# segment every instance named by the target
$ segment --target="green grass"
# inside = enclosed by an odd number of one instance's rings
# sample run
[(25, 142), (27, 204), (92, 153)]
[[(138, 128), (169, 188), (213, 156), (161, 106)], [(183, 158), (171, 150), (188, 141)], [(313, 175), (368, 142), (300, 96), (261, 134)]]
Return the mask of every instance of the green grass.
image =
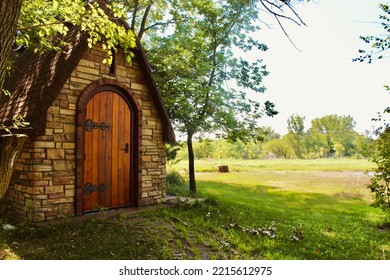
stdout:
[[(374, 164), (368, 160), (362, 159), (359, 160), (355, 159), (341, 158), (343, 159), (312, 159), (308, 160), (292, 159), (262, 160), (251, 160), (229, 159), (217, 159), (195, 160), (195, 168), (196, 172), (216, 172), (219, 165), (228, 165), (231, 172), (255, 172), (263, 170), (272, 171), (363, 171), (372, 170)], [(188, 161), (184, 160), (170, 167), (168, 169), (181, 171), (188, 169)]]
[[(231, 223), (250, 228), (267, 227), (274, 221), (277, 228), (277, 237), (274, 241), (263, 237), (260, 241), (256, 238), (236, 232), (232, 236), (240, 236), (249, 249), (243, 252), (243, 258), (298, 259), (379, 259), (389, 255), (390, 243), (389, 231), (383, 232), (377, 227), (384, 218), (383, 214), (379, 211), (370, 207), (365, 192), (364, 185), (356, 186), (352, 188), (342, 187), (346, 183), (338, 177), (326, 182), (319, 179), (316, 183), (310, 175), (299, 172), (300, 178), (296, 185), (292, 184), (288, 180), (282, 181), (278, 175), (273, 178), (269, 173), (265, 178), (265, 182), (260, 175), (255, 179), (258, 174), (243, 173), (229, 174), (203, 174), (198, 176), (200, 191), (216, 198), (220, 202), (219, 209), (224, 209), (224, 223)], [(290, 238), (294, 235), (293, 226), (300, 225), (304, 232), (304, 239), (293, 243)], [(242, 240), (234, 245), (239, 246)], [(217, 223), (218, 219), (212, 223)]]
[[(161, 206), (154, 210), (133, 214), (125, 212), (108, 213), (68, 222), (35, 225), (21, 224), (13, 231), (6, 231), (0, 226), (0, 259), (279, 259), (375, 259), (390, 259), (390, 231), (385, 215), (380, 210), (370, 207), (371, 198), (366, 187), (370, 177), (364, 173), (367, 163), (362, 161), (343, 160), (339, 162), (330, 160), (317, 162), (318, 169), (329, 168), (324, 171), (312, 171), (314, 163), (294, 161), (293, 167), (299, 167), (299, 171), (279, 170), (276, 166), (283, 163), (275, 161), (270, 168), (255, 169), (259, 162), (253, 162), (253, 167), (245, 167), (236, 172), (222, 174), (216, 173), (197, 173), (199, 193), (208, 198), (206, 202), (189, 205), (182, 204), (169, 208)], [(272, 238), (265, 232), (272, 226), (276, 231), (276, 237)], [(356, 166), (350, 171), (339, 171), (346, 166)], [(229, 167), (244, 163), (228, 161)], [(292, 240), (293, 236), (299, 237), (297, 241)]]

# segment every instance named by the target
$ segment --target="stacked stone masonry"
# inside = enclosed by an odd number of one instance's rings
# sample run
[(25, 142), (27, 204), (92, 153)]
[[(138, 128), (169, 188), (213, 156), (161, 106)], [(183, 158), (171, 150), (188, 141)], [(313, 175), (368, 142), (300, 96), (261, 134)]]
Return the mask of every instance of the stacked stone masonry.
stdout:
[(138, 65), (134, 61), (131, 66), (124, 60), (124, 54), (119, 51), (116, 55), (116, 75), (109, 74), (109, 66), (101, 63), (104, 57), (104, 52), (98, 48), (94, 48), (85, 53), (78, 65), (67, 81), (60, 94), (48, 110), (45, 135), (26, 143), (17, 162), (12, 180), (7, 194), (4, 198), (2, 206), (8, 214), (23, 220), (36, 222), (74, 216), (75, 212), (76, 166), (76, 125), (77, 103), (80, 95), (87, 86), (96, 81), (105, 78), (118, 81), (131, 91), (133, 96), (142, 109), (142, 145), (142, 153), (138, 159), (142, 167), (140, 199), (142, 206), (159, 203), (165, 196), (166, 170), (165, 145), (162, 134), (163, 128), (156, 109)]

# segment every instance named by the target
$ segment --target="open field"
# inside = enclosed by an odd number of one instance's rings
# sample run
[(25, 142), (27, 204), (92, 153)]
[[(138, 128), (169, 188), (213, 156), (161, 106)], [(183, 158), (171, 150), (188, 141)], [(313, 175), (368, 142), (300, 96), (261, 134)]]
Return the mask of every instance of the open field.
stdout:
[[(249, 160), (227, 159), (219, 159), (195, 160), (195, 168), (196, 172), (216, 172), (219, 165), (228, 165), (231, 172), (246, 172), (255, 171), (255, 172), (264, 170), (271, 171), (364, 171), (371, 170), (374, 166), (373, 162), (363, 159), (358, 160), (354, 159), (342, 158), (344, 159), (314, 159), (310, 160), (290, 159), (264, 160)], [(169, 167), (170, 170), (183, 170), (188, 169), (188, 160), (183, 160), (178, 163), (170, 166)]]
[[(370, 195), (366, 188), (370, 176), (361, 171), (366, 169), (366, 163), (361, 162), (343, 161), (344, 163), (334, 162), (335, 170), (346, 163), (354, 168), (347, 171), (329, 171), (329, 164), (319, 163), (321, 167), (327, 166), (327, 171), (315, 171), (311, 169), (314, 164), (308, 165), (297, 162), (293, 165), (301, 170), (280, 170), (264, 169), (226, 173), (197, 173), (199, 194), (209, 200), (189, 205), (182, 203), (173, 207), (161, 206), (139, 212), (124, 210), (94, 215), (81, 219), (38, 225), (18, 225), (14, 231), (7, 231), (0, 227), (0, 259), (179, 259), (384, 259), (390, 259), (390, 229), (385, 216), (380, 210), (370, 207)], [(235, 166), (233, 162), (229, 161), (229, 166)], [(272, 168), (277, 166), (276, 160)]]

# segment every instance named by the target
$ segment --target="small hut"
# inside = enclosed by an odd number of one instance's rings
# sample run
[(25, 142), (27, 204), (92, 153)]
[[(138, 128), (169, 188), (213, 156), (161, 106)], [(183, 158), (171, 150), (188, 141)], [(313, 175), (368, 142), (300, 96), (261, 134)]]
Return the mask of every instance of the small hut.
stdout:
[(1, 212), (19, 219), (36, 222), (81, 215), (101, 209), (112, 209), (124, 207), (139, 207), (158, 203), (162, 201), (166, 194), (166, 161), (165, 142), (175, 142), (175, 136), (160, 94), (157, 88), (144, 52), (139, 44), (133, 51), (135, 55), (131, 64), (127, 63), (123, 51), (116, 51), (111, 66), (101, 63), (106, 54), (98, 45), (88, 49), (87, 38), (78, 28), (72, 28), (66, 37), (69, 44), (63, 52), (55, 52), (35, 53), (27, 49), (19, 51), (14, 58), (13, 73), (6, 81), (4, 87), (11, 93), (11, 97), (2, 98), (0, 102), (0, 123), (10, 123), (14, 117), (21, 116), (30, 123), (29, 127), (17, 132), (27, 134), (28, 138), (18, 158), (8, 191), (0, 203)]

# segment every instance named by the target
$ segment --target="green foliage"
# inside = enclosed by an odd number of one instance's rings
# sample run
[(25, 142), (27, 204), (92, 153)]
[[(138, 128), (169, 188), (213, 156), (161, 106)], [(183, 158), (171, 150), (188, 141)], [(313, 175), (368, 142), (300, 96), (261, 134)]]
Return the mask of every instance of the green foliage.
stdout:
[(365, 43), (370, 44), (373, 50), (368, 52), (365, 50), (359, 50), (360, 56), (352, 60), (362, 62), (367, 60), (369, 64), (374, 60), (384, 58), (385, 53), (389, 51), (390, 47), (390, 10), (388, 4), (379, 4), (379, 8), (381, 9), (381, 14), (379, 17), (382, 26), (385, 32), (387, 32), (382, 35), (376, 36), (368, 35), (370, 36), (362, 36), (360, 37)]
[(372, 177), (370, 185), (368, 186), (373, 194), (374, 201), (373, 206), (377, 207), (385, 211), (390, 215), (390, 130), (385, 130), (380, 136), (377, 141), (377, 150), (376, 154), (373, 159), (373, 162), (377, 165), (374, 171), (374, 176)]
[(356, 155), (362, 157), (367, 158), (371, 158), (373, 154), (374, 156), (375, 150), (375, 140), (366, 134), (367, 135), (358, 135), (354, 141), (353, 140), (353, 144), (355, 147), (356, 151)]
[(178, 153), (182, 147), (182, 143), (179, 142), (173, 145), (169, 144), (166, 144), (166, 154), (167, 160), (169, 164), (173, 164), (180, 160), (180, 157), (178, 157)]
[(337, 148), (338, 156), (352, 156), (354, 147), (353, 145), (353, 141), (356, 137), (356, 132), (354, 131), (355, 123), (352, 117), (348, 116), (327, 115), (320, 118), (317, 118), (312, 121), (312, 126), (309, 132), (313, 135), (321, 135), (325, 138), (326, 144), (325, 156), (332, 156), (336, 155), (336, 149), (335, 145), (337, 144)]
[(292, 114), (287, 121), (287, 127), (289, 132), (287, 136), (286, 134), (286, 139), (289, 143), (289, 144), (293, 149), (296, 157), (301, 158), (303, 158), (303, 152), (304, 154), (303, 147), (304, 149), (303, 144), (305, 133), (305, 129), (304, 125), (305, 117), (303, 117), (299, 115), (296, 115)]
[(274, 139), (270, 141), (266, 143), (265, 142), (264, 149), (265, 150), (272, 153), (275, 156), (279, 158), (289, 158), (294, 157), (294, 152), (291, 146), (290, 146), (283, 141), (283, 139)]
[[(209, 132), (217, 131), (235, 140), (245, 138), (260, 116), (260, 103), (248, 98), (246, 92), (226, 86), (226, 81), (236, 81), (239, 88), (246, 88), (258, 92), (265, 91), (261, 85), (262, 77), (268, 74), (260, 59), (250, 63), (242, 58), (233, 56), (232, 50), (233, 46), (247, 49), (256, 46), (262, 50), (266, 49), (264, 45), (258, 43), (248, 37), (253, 27), (251, 22), (253, 15), (249, 7), (245, 4), (226, 1), (188, 1), (177, 5), (175, 11), (170, 11), (176, 19), (181, 17), (182, 21), (176, 23), (175, 27), (170, 34), (162, 38), (158, 36), (150, 36), (149, 57), (157, 81), (167, 105), (171, 119), (179, 131), (184, 133)], [(267, 110), (271, 112), (272, 105), (268, 104)]]
[(19, 117), (14, 117), (13, 120), (12, 126), (5, 126), (4, 124), (0, 123), (0, 130), (5, 130), (6, 132), (11, 134), (12, 133), (12, 129), (17, 129), (24, 128), (28, 127), (30, 123), (23, 120), (25, 119), (21, 116), (17, 116)]
[[(225, 139), (200, 139), (193, 143), (193, 147), (195, 159), (225, 159), (229, 158), (242, 159), (290, 158), (296, 158), (311, 159), (329, 157), (335, 157), (340, 158), (344, 157), (367, 158), (371, 158), (375, 150), (375, 140), (371, 138), (368, 132), (364, 134), (360, 134), (353, 130), (352, 126), (348, 125), (344, 125), (344, 123), (350, 124), (354, 123), (353, 118), (333, 115), (315, 119), (315, 122), (323, 122), (323, 127), (330, 127), (326, 130), (322, 130), (310, 128), (305, 131), (303, 126), (298, 130), (292, 129), (286, 134), (281, 137), (269, 127), (258, 128), (253, 132), (256, 140), (245, 142), (240, 141), (232, 142)], [(187, 146), (184, 144), (181, 150), (177, 151), (178, 159), (188, 159), (186, 152)], [(327, 121), (328, 118), (336, 120), (333, 125), (329, 125)], [(329, 153), (329, 140), (333, 151), (333, 153)], [(343, 120), (345, 117), (347, 121)]]
[(121, 18), (125, 12), (112, 5), (105, 7), (99, 5), (98, 1), (70, 0), (33, 0), (31, 1), (23, 1), (23, 4), (18, 26), (18, 32), (16, 38), (16, 43), (18, 46), (23, 45), (27, 47), (32, 48), (36, 51), (44, 51), (51, 50), (62, 51), (62, 46), (66, 45), (64, 38), (67, 34), (71, 25), (79, 26), (82, 31), (88, 33), (88, 43), (89, 47), (99, 42), (107, 52), (107, 58), (103, 61), (106, 63), (111, 63), (112, 50), (116, 50), (119, 47), (124, 48), (126, 55), (126, 59), (130, 62), (132, 57), (131, 48), (135, 47), (135, 38), (133, 32), (121, 25), (116, 23), (112, 18)]
[[(390, 123), (383, 114), (389, 114), (390, 114), (390, 107), (386, 107), (383, 111), (383, 113), (379, 113), (377, 117), (372, 119), (375, 121), (384, 123), (375, 129), (374, 133), (379, 136), (377, 142), (377, 150), (375, 156), (373, 157), (373, 161), (377, 166), (370, 185), (368, 186), (373, 194), (374, 200), (373, 206), (380, 208), (390, 214)], [(370, 64), (373, 60), (384, 58), (384, 54), (390, 50), (390, 9), (388, 4), (379, 4), (379, 8), (381, 9), (381, 13), (379, 16), (380, 21), (385, 33), (379, 36), (360, 36), (367, 43), (371, 44), (372, 51), (368, 52), (364, 50), (359, 50), (360, 56), (352, 60), (361, 62), (366, 61)], [(390, 91), (390, 86), (384, 86), (387, 91)]]
[[(232, 141), (241, 140), (245, 142), (253, 139), (258, 120), (264, 115), (272, 116), (277, 114), (273, 103), (266, 101), (260, 101), (260, 97), (252, 98), (247, 93), (261, 93), (265, 91), (262, 81), (268, 72), (257, 52), (268, 49), (265, 45), (253, 39), (252, 34), (259, 29), (257, 22), (259, 9), (264, 5), (262, 1), (215, 1), (211, 0), (201, 1), (194, 0), (188, 1), (165, 1), (168, 7), (167, 14), (175, 21), (168, 33), (160, 30), (151, 30), (145, 43), (154, 75), (167, 107), (172, 122), (178, 131), (187, 135), (187, 142), (189, 162), (190, 184), (191, 191), (196, 192), (193, 157), (192, 137), (198, 133), (217, 133)], [(245, 53), (253, 53), (251, 61), (244, 59), (244, 55), (235, 55), (233, 50), (240, 50)], [(154, 2), (147, 2), (143, 19), (148, 16)], [(140, 30), (145, 30), (144, 21), (136, 20), (132, 22), (141, 24)]]
[[(107, 55), (102, 62), (110, 64), (112, 60), (112, 52), (121, 47), (125, 52), (126, 60), (130, 63), (133, 56), (131, 49), (136, 46), (134, 33), (120, 24), (118, 19), (124, 15), (124, 11), (114, 4), (105, 6), (97, 1), (71, 0), (31, 0), (29, 1), (23, 1), (20, 13), (14, 45), (14, 52), (23, 47), (31, 48), (36, 52), (40, 52), (52, 50), (57, 51), (63, 51), (63, 47), (67, 45), (65, 37), (68, 33), (71, 26), (77, 26), (82, 31), (88, 34), (88, 46), (91, 47), (96, 43), (100, 43), (103, 49), (106, 50)], [(12, 128), (26, 127), (29, 124), (18, 118), (13, 124)], [(7, 72), (12, 68), (12, 62), (9, 57), (5, 57), (8, 61)], [(0, 123), (0, 129), (4, 129), (9, 132), (10, 128)], [(2, 94), (8, 95), (10, 93), (0, 88)], [(0, 42), (1, 46), (6, 42)]]
[(191, 195), (190, 194), (186, 181), (181, 174), (177, 171), (170, 171), (167, 175), (166, 181), (167, 185), (167, 194), (172, 195), (179, 196), (183, 196), (187, 197)]

